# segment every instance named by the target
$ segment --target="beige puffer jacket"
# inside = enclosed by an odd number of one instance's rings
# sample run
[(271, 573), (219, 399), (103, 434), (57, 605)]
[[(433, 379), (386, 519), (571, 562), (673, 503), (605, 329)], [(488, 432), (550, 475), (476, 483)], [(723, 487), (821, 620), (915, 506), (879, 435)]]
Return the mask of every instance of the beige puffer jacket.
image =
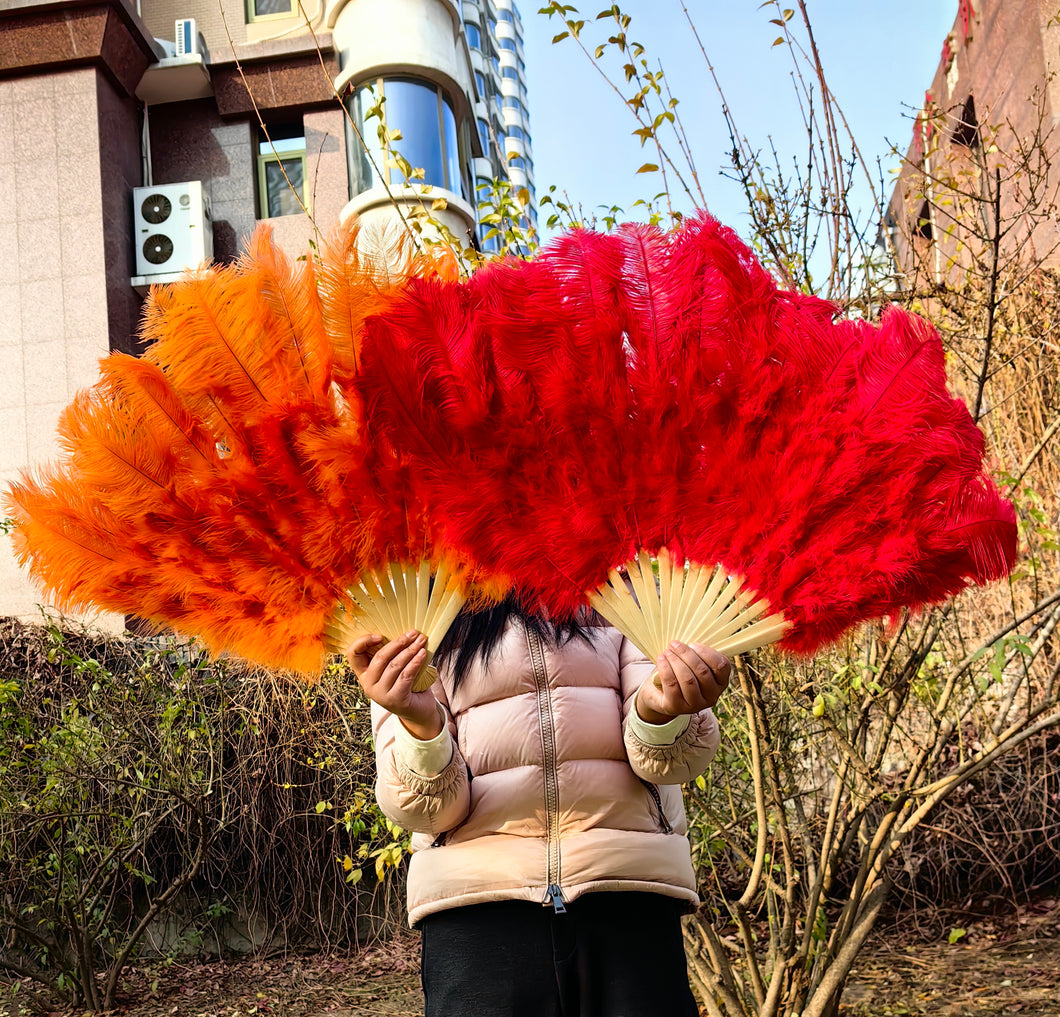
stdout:
[(452, 683), (444, 672), (433, 688), (448, 717), (454, 745), (449, 763), (435, 776), (423, 776), (411, 769), (395, 736), (399, 720), (377, 707), (373, 710), (378, 768), (377, 796), (384, 814), (415, 834), (408, 883), (409, 924), (439, 910), (492, 900), (522, 899), (557, 905), (594, 890), (646, 890), (697, 902), (680, 784), (704, 771), (719, 743), (717, 722), (709, 709), (694, 716), (672, 744), (652, 745), (637, 734), (645, 722), (627, 723), (636, 691), (654, 667), (613, 627), (593, 629), (592, 646), (578, 638), (552, 649), (518, 621), (512, 621), (490, 659), (488, 676), (478, 659), (451, 700), (445, 696)]

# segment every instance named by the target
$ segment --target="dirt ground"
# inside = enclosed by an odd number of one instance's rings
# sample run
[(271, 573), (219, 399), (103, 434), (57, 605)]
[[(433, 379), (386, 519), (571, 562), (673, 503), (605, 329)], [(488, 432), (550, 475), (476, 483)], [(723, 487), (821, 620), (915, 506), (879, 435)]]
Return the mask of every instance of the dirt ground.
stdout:
[[(910, 926), (892, 926), (875, 935), (861, 955), (844, 998), (843, 1013), (857, 1017), (1060, 1017), (1060, 900), (1044, 900), (1001, 917), (965, 922), (962, 935), (956, 928), (927, 940)], [(420, 1017), (423, 1011), (417, 969), (418, 939), (405, 933), (385, 945), (371, 948), (354, 958), (316, 956), (245, 961), (236, 963), (176, 964), (132, 971), (123, 1003), (114, 1017), (360, 1017)], [(80, 1012), (36, 1010), (52, 1017), (81, 1017)]]

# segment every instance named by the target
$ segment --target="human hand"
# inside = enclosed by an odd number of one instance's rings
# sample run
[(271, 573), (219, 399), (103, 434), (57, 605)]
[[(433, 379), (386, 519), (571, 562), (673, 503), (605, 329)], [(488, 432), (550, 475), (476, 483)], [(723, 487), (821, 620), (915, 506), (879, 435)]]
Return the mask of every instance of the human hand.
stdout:
[(396, 716), (410, 733), (421, 740), (430, 740), (441, 732), (442, 720), (437, 701), (431, 691), (414, 692), (413, 685), (426, 659), (426, 637), (412, 630), (389, 642), (380, 634), (361, 635), (353, 642), (347, 658), (366, 694), (370, 699)]
[(729, 682), (731, 664), (727, 657), (703, 644), (685, 644), (675, 640), (656, 661), (656, 675), (642, 684), (636, 696), (636, 709), (639, 716), (648, 723), (657, 724), (665, 723), (680, 715), (693, 714), (715, 705)]

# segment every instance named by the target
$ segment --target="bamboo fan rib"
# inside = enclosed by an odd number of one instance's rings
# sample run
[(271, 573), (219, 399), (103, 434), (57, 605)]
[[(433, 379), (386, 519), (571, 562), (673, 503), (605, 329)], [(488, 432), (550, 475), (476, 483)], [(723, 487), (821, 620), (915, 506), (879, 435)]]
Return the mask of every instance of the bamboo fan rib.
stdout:
[(613, 569), (607, 583), (589, 595), (592, 606), (621, 631), (651, 660), (656, 660), (674, 639), (687, 643), (704, 644), (730, 656), (767, 645), (783, 637), (791, 626), (780, 612), (762, 617), (770, 605), (764, 600), (756, 600), (752, 592), (742, 589), (741, 579), (729, 577), (721, 567), (676, 564), (664, 547), (658, 554), (658, 583), (649, 554), (643, 551), (625, 566), (625, 574)]
[(327, 650), (345, 655), (356, 637), (371, 632), (378, 632), (391, 639), (411, 630), (419, 631), (427, 637), (427, 657), (412, 689), (418, 692), (428, 689), (438, 675), (430, 662), (437, 647), (466, 600), (462, 582), (442, 564), (432, 578), (430, 562), (422, 561), (417, 563), (391, 563), (386, 567), (361, 573), (358, 585), (349, 589), (348, 593), (357, 610), (352, 613), (339, 607), (325, 626), (324, 639)]

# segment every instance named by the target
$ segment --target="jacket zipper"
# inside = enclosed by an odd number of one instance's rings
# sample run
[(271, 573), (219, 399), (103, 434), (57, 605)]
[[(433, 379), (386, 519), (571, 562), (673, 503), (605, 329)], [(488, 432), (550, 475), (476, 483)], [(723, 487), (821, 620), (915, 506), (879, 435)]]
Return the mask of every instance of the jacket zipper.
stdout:
[(654, 783), (647, 781), (642, 778), (638, 778), (650, 794), (654, 802), (656, 808), (658, 819), (664, 833), (669, 834), (673, 832), (673, 828), (666, 818), (658, 788)]
[(566, 913), (560, 881), (560, 862), (558, 816), (558, 787), (554, 722), (548, 678), (542, 642), (536, 633), (527, 627), (526, 633), (528, 648), (535, 681), (537, 703), (542, 742), (544, 788), (546, 811), (547, 890), (545, 904), (551, 903), (555, 913)]

